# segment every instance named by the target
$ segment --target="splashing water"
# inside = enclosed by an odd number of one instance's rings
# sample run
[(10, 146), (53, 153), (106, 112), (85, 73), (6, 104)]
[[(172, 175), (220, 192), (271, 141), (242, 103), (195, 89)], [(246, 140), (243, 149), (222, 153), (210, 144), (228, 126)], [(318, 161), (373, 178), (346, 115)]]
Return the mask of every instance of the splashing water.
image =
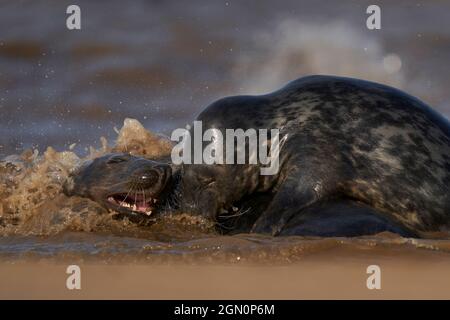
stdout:
[[(131, 119), (125, 119), (123, 127), (118, 133), (117, 141), (114, 146), (109, 146), (106, 138), (101, 138), (102, 146), (98, 149), (90, 147), (89, 154), (85, 157), (81, 158), (71, 151), (58, 152), (49, 147), (43, 154), (39, 154), (38, 150), (28, 150), (19, 155), (12, 155), (7, 157), (0, 162), (0, 194), (1, 198), (0, 207), (0, 235), (52, 235), (67, 231), (99, 231), (108, 230), (114, 232), (133, 232), (139, 234), (141, 230), (126, 220), (122, 221), (113, 220), (110, 213), (96, 203), (87, 199), (75, 197), (66, 197), (62, 192), (62, 185), (70, 173), (86, 161), (96, 158), (110, 152), (126, 152), (154, 159), (169, 155), (171, 148), (171, 144), (169, 140), (145, 130), (137, 120)], [(181, 215), (177, 220), (183, 220)]]
[[(295, 19), (287, 19), (280, 22), (276, 27), (275, 31), (263, 32), (256, 35), (257, 50), (241, 55), (233, 69), (233, 74), (236, 82), (240, 84), (241, 91), (245, 93), (258, 94), (269, 92), (278, 87), (280, 83), (286, 83), (300, 75), (317, 74), (329, 74), (360, 78), (382, 83), (401, 88), (404, 82), (404, 76), (399, 67), (386, 68), (385, 59), (392, 60), (392, 56), (401, 59), (396, 55), (385, 55), (384, 50), (379, 42), (367, 36), (359, 30), (346, 23), (339, 21), (322, 24), (303, 23)], [(397, 65), (401, 62), (393, 61)]]
[(222, 263), (251, 262), (287, 263), (301, 259), (306, 255), (322, 251), (348, 249), (357, 251), (402, 250), (414, 250), (418, 248), (445, 253), (450, 251), (450, 242), (446, 240), (429, 240), (406, 239), (387, 233), (369, 237), (351, 238), (331, 238), (327, 239), (296, 237), (275, 238), (262, 235), (219, 236), (200, 218), (183, 214), (166, 218), (149, 227), (140, 227), (126, 220), (114, 220), (110, 213), (93, 201), (77, 197), (67, 197), (61, 192), (63, 184), (69, 173), (85, 162), (109, 152), (129, 152), (146, 157), (155, 158), (167, 156), (171, 149), (171, 141), (146, 130), (137, 120), (126, 119), (113, 146), (109, 145), (105, 138), (101, 138), (101, 148), (91, 147), (87, 156), (81, 157), (69, 150), (58, 152), (50, 147), (41, 154), (36, 150), (28, 150), (19, 155), (11, 155), (0, 161), (0, 248), (0, 258), (8, 260), (22, 258), (45, 258), (60, 261), (66, 259), (97, 259), (94, 261), (141, 261), (166, 262), (183, 260), (194, 263), (203, 262)]

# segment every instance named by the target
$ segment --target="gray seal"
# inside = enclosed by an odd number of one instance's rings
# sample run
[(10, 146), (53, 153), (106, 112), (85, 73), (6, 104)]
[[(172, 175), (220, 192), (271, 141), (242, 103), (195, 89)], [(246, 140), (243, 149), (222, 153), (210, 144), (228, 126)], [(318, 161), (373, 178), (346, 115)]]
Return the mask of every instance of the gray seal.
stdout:
[[(171, 167), (170, 189), (164, 188), (173, 205), (170, 209), (201, 215), (215, 221), (219, 227), (231, 233), (242, 232), (268, 233), (274, 235), (354, 236), (389, 231), (406, 236), (418, 236), (427, 231), (437, 231), (449, 226), (450, 218), (450, 125), (448, 120), (421, 101), (395, 88), (363, 80), (332, 76), (308, 76), (291, 82), (279, 90), (266, 95), (226, 97), (211, 104), (197, 118), (205, 129), (216, 128), (225, 134), (225, 129), (266, 129), (277, 128), (288, 137), (280, 151), (280, 169), (276, 175), (261, 176), (259, 165), (221, 165), (189, 164), (178, 166), (159, 162), (154, 165)], [(66, 193), (73, 194), (86, 187), (82, 178)], [(134, 159), (119, 164), (131, 169)], [(97, 176), (108, 176), (110, 172), (101, 171)]]

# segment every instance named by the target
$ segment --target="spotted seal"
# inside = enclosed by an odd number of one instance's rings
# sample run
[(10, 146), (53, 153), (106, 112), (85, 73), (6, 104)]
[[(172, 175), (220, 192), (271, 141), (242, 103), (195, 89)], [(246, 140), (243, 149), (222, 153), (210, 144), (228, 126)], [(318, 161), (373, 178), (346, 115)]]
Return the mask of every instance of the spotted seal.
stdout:
[[(279, 170), (276, 175), (260, 176), (259, 165), (196, 164), (174, 165), (146, 160), (129, 156), (117, 165), (128, 174), (116, 174), (116, 168), (88, 166), (78, 173), (66, 194), (84, 194), (79, 191), (102, 186), (103, 190), (107, 190), (102, 177), (106, 177), (108, 184), (116, 186), (116, 182), (126, 181), (129, 188), (135, 175), (139, 175), (143, 167), (160, 167), (170, 178), (157, 177), (155, 181), (167, 179), (172, 182), (151, 184), (154, 194), (168, 194), (176, 210), (198, 214), (216, 221), (219, 226), (232, 232), (250, 232), (286, 235), (350, 236), (390, 231), (406, 236), (419, 236), (425, 231), (434, 231), (448, 227), (450, 220), (450, 125), (448, 120), (418, 99), (389, 86), (363, 80), (334, 76), (308, 76), (293, 81), (275, 92), (257, 96), (236, 96), (223, 98), (209, 105), (197, 118), (205, 128), (215, 128), (224, 133), (226, 129), (265, 129), (278, 128), (286, 138), (279, 156)], [(96, 160), (98, 164), (106, 163), (118, 155), (109, 155), (102, 159)], [(99, 196), (90, 196), (95, 200), (104, 203), (108, 191)], [(137, 211), (128, 208), (124, 212), (136, 216)], [(89, 174), (94, 176), (95, 183), (87, 184)], [(121, 194), (128, 190), (123, 188)]]

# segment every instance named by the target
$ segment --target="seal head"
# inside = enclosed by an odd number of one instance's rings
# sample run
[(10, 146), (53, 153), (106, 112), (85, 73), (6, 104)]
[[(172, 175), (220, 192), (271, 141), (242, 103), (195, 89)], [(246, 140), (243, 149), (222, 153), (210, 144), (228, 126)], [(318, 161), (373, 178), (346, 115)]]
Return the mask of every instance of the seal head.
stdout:
[(95, 159), (84, 164), (70, 175), (63, 187), (63, 192), (68, 196), (77, 196), (90, 198), (108, 209), (118, 212), (120, 217), (126, 216), (136, 223), (152, 218), (164, 207), (166, 198), (166, 191), (169, 187), (172, 175), (171, 167), (166, 164), (138, 157), (125, 153), (113, 153)]

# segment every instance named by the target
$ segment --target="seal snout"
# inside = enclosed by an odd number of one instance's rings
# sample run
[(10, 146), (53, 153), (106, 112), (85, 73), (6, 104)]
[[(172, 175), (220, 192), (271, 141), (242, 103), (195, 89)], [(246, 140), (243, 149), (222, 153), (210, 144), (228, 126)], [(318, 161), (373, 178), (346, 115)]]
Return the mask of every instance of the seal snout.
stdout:
[(106, 208), (136, 220), (137, 217), (147, 217), (152, 216), (159, 211), (165, 206), (165, 191), (171, 176), (171, 169), (168, 164), (130, 155), (123, 153), (114, 153), (105, 155), (86, 163), (82, 166), (72, 175), (68, 178), (63, 187), (63, 192), (68, 196), (76, 195), (89, 198), (101, 204)]
[(128, 210), (137, 213), (141, 213), (150, 216), (157, 208), (159, 204), (161, 195), (165, 188), (171, 173), (170, 166), (163, 164), (156, 163), (150, 160), (142, 159), (138, 159), (136, 163), (139, 165), (131, 169), (130, 167), (129, 177), (125, 187), (126, 191), (123, 188), (122, 191), (113, 193), (108, 195), (107, 198), (108, 203), (122, 210)]

